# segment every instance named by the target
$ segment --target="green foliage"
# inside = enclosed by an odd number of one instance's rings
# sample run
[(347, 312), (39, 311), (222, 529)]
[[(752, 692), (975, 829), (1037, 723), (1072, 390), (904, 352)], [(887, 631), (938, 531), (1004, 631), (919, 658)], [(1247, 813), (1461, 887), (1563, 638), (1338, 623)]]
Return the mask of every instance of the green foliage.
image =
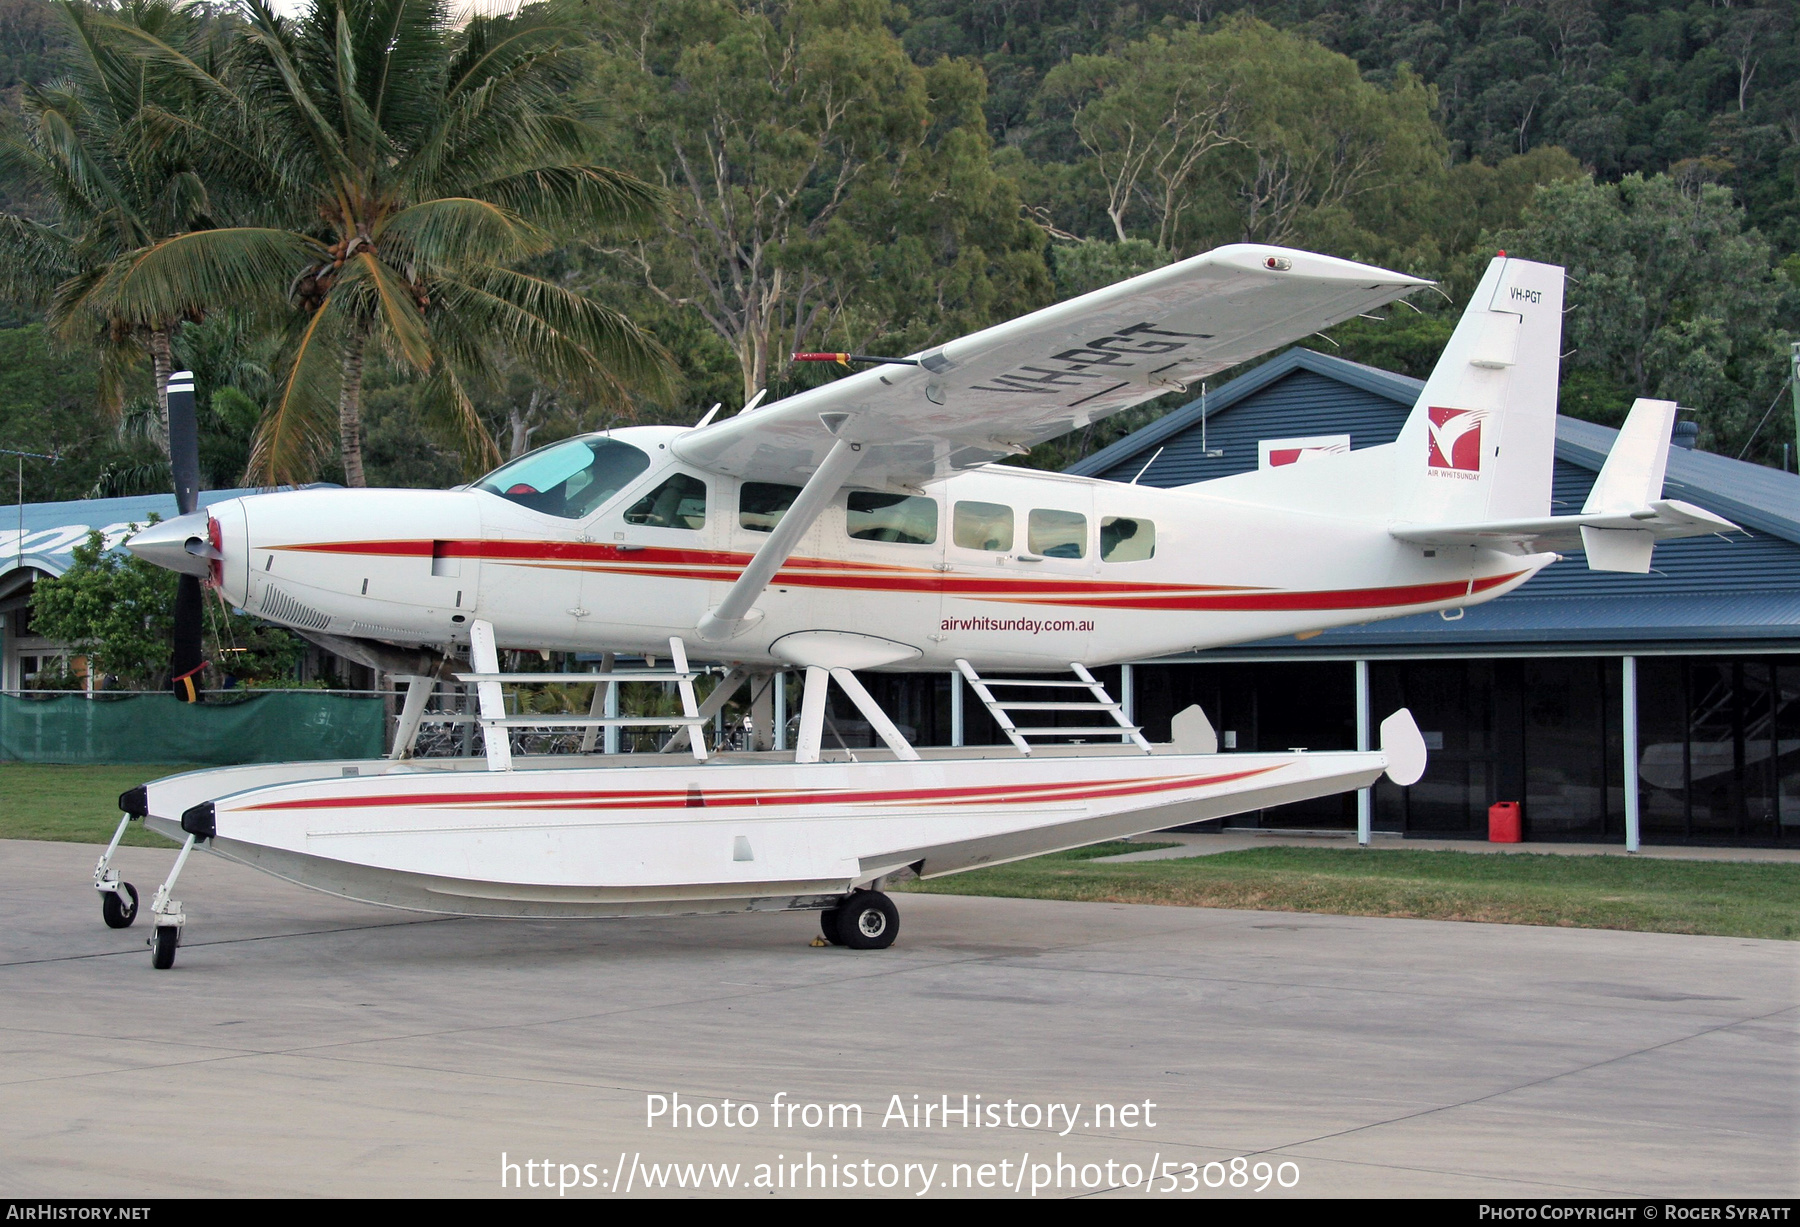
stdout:
[(620, 233), (653, 220), (661, 202), (649, 185), (596, 163), (593, 113), (569, 96), (581, 68), (580, 39), (543, 5), (510, 17), (476, 17), (459, 25), (441, 0), (315, 0), (293, 20), (248, 3), (216, 62), (121, 22), (108, 28), (141, 62), (178, 78), (195, 96), (169, 128), (214, 150), (210, 172), (220, 198), (249, 202), (238, 224), (193, 229), (141, 245), (108, 267), (88, 294), (96, 308), (143, 320), (193, 313), (195, 305), (258, 313), (285, 333), (285, 349), (248, 465), (258, 480), (305, 480), (335, 437), (347, 483), (362, 485), (361, 386), (369, 347), (426, 383), (430, 399), (462, 434), (476, 469), (498, 458), (467, 393), (504, 356), (529, 367), (542, 380), (616, 398), (630, 386), (657, 387), (665, 372), (662, 349), (618, 312), (516, 267), (551, 248), (559, 232)]
[[(1286, 241), (1435, 278), (1454, 303), (1423, 296), (1382, 323), (1354, 319), (1309, 345), (1411, 374), (1425, 374), (1496, 242), (1550, 259), (1600, 240), (1612, 260), (1592, 295), (1573, 281), (1564, 411), (1616, 423), (1635, 394), (1674, 394), (1703, 411), (1703, 445), (1735, 455), (1776, 390), (1783, 338), (1800, 308), (1800, 42), (1784, 7), (1731, 5), (1307, 0), (1041, 0), (1025, 6), (954, 0), (628, 0), (606, 5), (539, 5), (457, 26), (443, 0), (311, 0), (292, 18), (262, 8), (0, 0), (1, 281), (36, 308), (0, 307), (0, 322), (51, 308), (63, 336), (97, 352), (100, 363), (70, 363), (30, 328), (0, 334), (1, 427), (9, 446), (62, 453), (62, 463), (27, 462), (27, 497), (139, 492), (166, 486), (148, 355), (197, 372), (204, 483), (235, 486), (246, 477), (451, 485), (523, 446), (635, 418), (691, 422), (715, 403), (800, 390), (834, 374), (782, 361), (793, 347), (899, 352), (932, 344), (1224, 241)], [(1039, 447), (1025, 462), (1060, 466), (1157, 415), (1158, 404)], [(126, 413), (118, 429), (85, 397)], [(1749, 455), (1780, 455), (1770, 430)], [(1580, 194), (1589, 174), (1615, 201)]]
[(611, 248), (602, 275), (698, 314), (736, 360), (743, 400), (779, 377), (782, 352), (791, 348), (887, 350), (958, 334), (1038, 304), (1049, 295), (1040, 232), (1021, 220), (1012, 182), (994, 173), (982, 111), (986, 81), (976, 66), (948, 59), (919, 69), (883, 23), (893, 12), (880, 0), (740, 6), (716, 0), (639, 0), (597, 12), (595, 94), (636, 119), (615, 135), (619, 161), (667, 185), (675, 211), (667, 238)]
[(1119, 281), (1166, 265), (1174, 259), (1173, 253), (1144, 239), (1128, 239), (1115, 243), (1093, 240), (1079, 243), (1059, 244), (1052, 249), (1051, 258), (1057, 297), (1061, 300), (1106, 287)]
[[(1788, 335), (1778, 325), (1793, 316), (1793, 291), (1760, 234), (1744, 228), (1745, 217), (1726, 187), (1632, 174), (1613, 184), (1584, 180), (1543, 185), (1517, 227), (1494, 240), (1510, 252), (1567, 266), (1570, 278), (1564, 336), (1571, 369), (1593, 372), (1616, 388), (1620, 402), (1579, 404), (1604, 420), (1619, 415), (1635, 395), (1675, 399), (1697, 411), (1703, 447), (1735, 455), (1744, 445), (1764, 409), (1787, 376)], [(1602, 385), (1589, 381), (1581, 391), (1593, 398)]]
[(117, 438), (112, 422), (100, 408), (94, 364), (75, 351), (57, 344), (45, 325), (35, 324), (26, 327), (0, 330), (0, 444), (12, 449), (58, 455), (59, 461), (6, 457), (0, 469), (7, 491), (12, 491), (16, 475), (22, 473), (25, 501), (71, 500), (85, 497), (107, 466), (156, 462), (160, 457), (152, 445)]
[(177, 575), (121, 551), (110, 549), (97, 530), (72, 551), (73, 562), (64, 575), (34, 585), (31, 608), (34, 631), (90, 660), (90, 667), (128, 689), (154, 689), (167, 669), (173, 624), (172, 614)]

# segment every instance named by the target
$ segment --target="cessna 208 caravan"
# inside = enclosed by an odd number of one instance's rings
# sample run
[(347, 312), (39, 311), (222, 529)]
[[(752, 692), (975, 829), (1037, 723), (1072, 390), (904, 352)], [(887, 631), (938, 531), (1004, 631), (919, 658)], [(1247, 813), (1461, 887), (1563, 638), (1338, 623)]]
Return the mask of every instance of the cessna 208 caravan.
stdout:
[[(1568, 548), (1584, 548), (1590, 567), (1647, 572), (1655, 541), (1734, 527), (1661, 492), (1674, 404), (1638, 401), (1581, 514), (1549, 515), (1563, 291), (1561, 268), (1502, 256), (1492, 261), (1397, 441), (1168, 490), (1031, 470), (993, 462), (1378, 307), (1430, 283), (1339, 258), (1238, 244), (1209, 252), (902, 359), (885, 359), (821, 387), (694, 427), (639, 426), (580, 436), (537, 449), (458, 491), (307, 489), (243, 497), (144, 530), (129, 548), (160, 565), (204, 576), (230, 603), (413, 680), (391, 759), (221, 768), (158, 780), (121, 798), (125, 812), (186, 843), (153, 906), (155, 965), (169, 966), (185, 919), (171, 884), (193, 846), (346, 897), (418, 910), (492, 916), (591, 916), (816, 908), (829, 941), (867, 949), (892, 942), (898, 917), (879, 884), (895, 876), (930, 876), (1369, 785), (1384, 772), (1406, 785), (1424, 771), (1424, 742), (1404, 710), (1384, 722), (1378, 751), (1223, 754), (1198, 708), (1178, 716), (1173, 745), (1148, 744), (1087, 667), (1484, 602), (1517, 588)], [(1012, 747), (914, 748), (855, 677), (868, 670), (960, 670)], [(671, 724), (695, 761), (643, 754), (513, 758), (510, 727)], [(449, 675), (476, 686), (486, 755), (455, 760), (409, 758), (428, 689)], [(507, 715), (502, 685), (556, 679), (598, 682), (592, 717)], [(600, 690), (641, 677), (675, 682), (683, 715), (659, 719), (601, 715)], [(885, 744), (873, 752), (827, 754), (821, 742), (828, 685), (843, 689)], [(577, 649), (605, 653), (602, 675), (502, 674), (499, 649)], [(796, 751), (769, 749), (768, 679), (789, 668), (806, 676)], [(748, 681), (756, 748), (708, 753), (703, 726)], [(1037, 732), (1011, 719), (1029, 709), (1094, 712), (1087, 745), (1032, 744)], [(1074, 671), (1066, 702), (1009, 702), (1006, 686), (1045, 685), (1044, 676), (995, 679), (992, 669)], [(106, 863), (95, 871), (111, 923), (129, 923), (136, 901)], [(691, 655), (730, 666), (704, 705), (695, 703)], [(649, 657), (651, 669), (611, 670), (616, 653)]]

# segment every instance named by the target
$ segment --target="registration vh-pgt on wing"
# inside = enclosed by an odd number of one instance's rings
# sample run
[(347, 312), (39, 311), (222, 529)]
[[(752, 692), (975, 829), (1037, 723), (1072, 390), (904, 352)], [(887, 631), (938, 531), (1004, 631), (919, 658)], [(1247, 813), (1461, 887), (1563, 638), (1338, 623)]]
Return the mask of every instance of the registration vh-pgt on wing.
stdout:
[[(350, 899), (428, 912), (499, 917), (586, 917), (817, 909), (826, 940), (854, 948), (885, 948), (899, 928), (883, 886), (1372, 785), (1383, 773), (1405, 786), (1424, 772), (1425, 744), (1406, 710), (1388, 715), (1370, 751), (1223, 754), (1198, 707), (1176, 716), (1171, 744), (1150, 744), (1089, 670), (1094, 666), (1485, 602), (1519, 587), (1566, 549), (1583, 548), (1591, 568), (1646, 572), (1656, 541), (1734, 527), (1661, 493), (1674, 404), (1639, 400), (1580, 515), (1549, 515), (1564, 277), (1560, 267), (1494, 258), (1396, 442), (1165, 490), (994, 463), (1397, 299), (1430, 283), (1346, 260), (1281, 248), (1234, 244), (903, 358), (874, 360), (835, 382), (694, 427), (640, 426), (570, 438), (523, 456), (468, 487), (449, 491), (309, 489), (241, 497), (146, 529), (129, 542), (137, 555), (212, 583), (230, 603), (411, 682), (389, 758), (229, 767), (160, 778), (123, 796), (125, 815), (184, 842), (152, 904), (154, 966), (171, 966), (187, 917), (172, 888), (193, 848)], [(1008, 738), (1002, 747), (913, 746), (857, 678), (865, 670), (955, 670)], [(429, 691), (450, 678), (475, 688), (485, 753), (459, 759), (412, 756)], [(595, 684), (591, 714), (508, 713), (504, 688), (549, 681)], [(504, 673), (504, 649), (598, 652), (601, 674)], [(851, 700), (882, 744), (856, 753), (825, 742), (828, 687)], [(679, 715), (617, 714), (618, 685), (659, 680), (681, 693)], [(669, 730), (667, 753), (596, 754), (596, 729), (657, 725)], [(521, 728), (582, 728), (582, 754), (515, 755), (511, 735)], [(715, 713), (748, 686), (751, 742), (742, 749), (707, 744)], [(805, 676), (794, 747), (780, 751), (773, 680), (790, 669)], [(111, 848), (94, 874), (111, 924), (130, 924), (137, 894), (110, 868)], [(702, 662), (724, 676), (699, 702)]]

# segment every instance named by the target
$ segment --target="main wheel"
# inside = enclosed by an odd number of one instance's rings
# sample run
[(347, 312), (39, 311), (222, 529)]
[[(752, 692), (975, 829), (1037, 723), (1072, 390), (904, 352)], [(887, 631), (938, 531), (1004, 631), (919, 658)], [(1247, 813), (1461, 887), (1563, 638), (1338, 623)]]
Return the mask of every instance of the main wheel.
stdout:
[(120, 929), (129, 927), (134, 923), (138, 910), (138, 893), (132, 883), (120, 883), (120, 892), (102, 892), (103, 919), (109, 928)]
[(163, 970), (172, 968), (179, 943), (180, 929), (175, 926), (158, 926), (153, 931), (151, 942), (153, 968)]
[(822, 936), (829, 942), (834, 945), (842, 944), (838, 929), (838, 908), (828, 908), (820, 912), (820, 924)]
[(858, 890), (849, 896), (835, 909), (837, 916), (836, 941), (853, 949), (884, 949), (892, 944), (898, 933), (898, 913), (892, 901), (882, 892), (871, 890)]

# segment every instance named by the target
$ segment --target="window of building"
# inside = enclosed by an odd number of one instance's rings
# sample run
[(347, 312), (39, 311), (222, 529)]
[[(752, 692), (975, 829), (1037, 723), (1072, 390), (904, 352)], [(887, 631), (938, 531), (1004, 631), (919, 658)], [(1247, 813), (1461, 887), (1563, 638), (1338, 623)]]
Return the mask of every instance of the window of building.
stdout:
[(649, 467), (649, 455), (636, 447), (599, 435), (564, 440), (530, 452), (475, 483), (474, 487), (539, 512), (563, 518), (580, 518), (590, 514)]
[(739, 508), (739, 521), (742, 528), (751, 531), (765, 533), (771, 532), (792, 505), (801, 491), (800, 487), (772, 483), (746, 482), (740, 487)]
[(988, 551), (1006, 551), (1012, 548), (1014, 536), (1014, 515), (1010, 506), (974, 501), (962, 501), (955, 504), (953, 519), (953, 541), (960, 548)]
[(933, 544), (937, 538), (937, 505), (934, 499), (925, 497), (869, 492), (853, 492), (848, 496), (846, 528), (850, 537), (857, 539), (909, 544)]
[(679, 472), (666, 480), (625, 511), (624, 520), (629, 524), (652, 527), (697, 530), (704, 526), (706, 509), (706, 487), (702, 480)]
[(1078, 559), (1085, 557), (1087, 544), (1087, 517), (1079, 513), (1058, 510), (1034, 509), (1028, 515), (1028, 548), (1030, 553), (1052, 558)]
[(1125, 562), (1147, 560), (1153, 557), (1155, 550), (1155, 527), (1152, 520), (1109, 516), (1102, 519), (1100, 531), (1100, 559), (1105, 562)]

